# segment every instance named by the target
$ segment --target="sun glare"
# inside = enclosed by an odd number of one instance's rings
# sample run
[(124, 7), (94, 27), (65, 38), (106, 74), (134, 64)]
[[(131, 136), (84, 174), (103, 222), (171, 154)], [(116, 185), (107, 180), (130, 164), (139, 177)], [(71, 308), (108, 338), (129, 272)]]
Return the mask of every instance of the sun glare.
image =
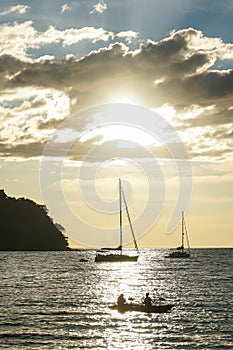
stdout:
[(114, 102), (119, 103), (123, 103), (132, 104), (136, 104), (136, 103), (133, 99), (125, 97), (120, 97), (114, 100), (116, 101)]
[(113, 95), (110, 99), (110, 103), (118, 103), (133, 104), (137, 105), (140, 103), (136, 100), (138, 99), (134, 96), (132, 96), (128, 94), (126, 95), (121, 94), (119, 95), (115, 95), (113, 98)]
[[(80, 142), (84, 142), (95, 137), (99, 135), (102, 135), (102, 140), (98, 142), (100, 143), (107, 142), (109, 141), (116, 140), (122, 140), (131, 141), (137, 144), (145, 145), (149, 145), (154, 144), (157, 142), (155, 138), (147, 132), (138, 128), (133, 127), (126, 125), (106, 125), (108, 126), (104, 126), (97, 128), (99, 129), (92, 130), (82, 137), (81, 136)], [(127, 146), (129, 147), (129, 143)]]

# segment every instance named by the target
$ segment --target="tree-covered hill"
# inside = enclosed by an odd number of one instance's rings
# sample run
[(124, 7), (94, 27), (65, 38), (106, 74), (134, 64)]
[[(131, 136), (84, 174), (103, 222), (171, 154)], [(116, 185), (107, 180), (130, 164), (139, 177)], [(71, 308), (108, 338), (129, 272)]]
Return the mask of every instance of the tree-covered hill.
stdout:
[(5, 194), (4, 190), (0, 190), (0, 250), (31, 250), (36, 251), (59, 250), (69, 250), (67, 239), (57, 227), (49, 216), (45, 206), (37, 204), (31, 200), (23, 198), (16, 199), (8, 196)]

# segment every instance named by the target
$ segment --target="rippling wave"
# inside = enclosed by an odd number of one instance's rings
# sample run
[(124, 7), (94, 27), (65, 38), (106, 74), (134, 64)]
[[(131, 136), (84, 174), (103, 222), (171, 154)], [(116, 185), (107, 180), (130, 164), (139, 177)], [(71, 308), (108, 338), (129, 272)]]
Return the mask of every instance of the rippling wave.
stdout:
[[(0, 295), (1, 299), (0, 318), (0, 349), (7, 349), (122, 349), (146, 350), (161, 349), (233, 349), (232, 335), (233, 313), (232, 261), (233, 249), (193, 249), (191, 259), (165, 259), (166, 250), (142, 250), (138, 263), (94, 263), (95, 252), (90, 250), (84, 251), (56, 252), (0, 252), (1, 265), (0, 269), (1, 277)], [(176, 304), (170, 313), (162, 314), (147, 314), (136, 312), (119, 313), (108, 308), (110, 304), (114, 303), (120, 293), (124, 293), (127, 298), (131, 297), (136, 302), (140, 302), (147, 291), (157, 303), (162, 296), (168, 303)], [(87, 258), (88, 262), (79, 262), (82, 257)]]

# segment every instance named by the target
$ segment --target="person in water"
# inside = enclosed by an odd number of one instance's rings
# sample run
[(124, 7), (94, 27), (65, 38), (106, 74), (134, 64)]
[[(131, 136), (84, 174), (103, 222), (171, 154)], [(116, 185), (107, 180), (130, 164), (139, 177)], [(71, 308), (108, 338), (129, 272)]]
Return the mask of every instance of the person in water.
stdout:
[(125, 302), (126, 304), (126, 298), (125, 300), (124, 294), (120, 294), (120, 295), (117, 300), (117, 305), (120, 306), (124, 306)]
[(152, 304), (152, 300), (149, 295), (149, 293), (146, 293), (146, 297), (145, 297), (143, 302), (145, 306), (151, 306)]

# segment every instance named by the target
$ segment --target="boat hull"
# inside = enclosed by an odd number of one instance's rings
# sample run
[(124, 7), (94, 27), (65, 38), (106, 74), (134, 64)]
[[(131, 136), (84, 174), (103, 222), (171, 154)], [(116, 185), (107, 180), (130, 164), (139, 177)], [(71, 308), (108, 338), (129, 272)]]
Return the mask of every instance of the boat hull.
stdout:
[(138, 260), (138, 256), (137, 255), (133, 256), (126, 255), (122, 254), (105, 254), (107, 255), (101, 254), (97, 254), (95, 258), (95, 262), (135, 262)]
[(122, 313), (130, 311), (140, 312), (149, 313), (165, 313), (170, 311), (174, 306), (175, 305), (170, 304), (158, 305), (154, 305), (148, 306), (137, 304), (126, 304), (122, 306), (114, 305), (109, 306), (110, 309), (113, 310), (117, 310), (117, 311)]
[(165, 257), (170, 258), (188, 258), (190, 257), (190, 253), (186, 252), (173, 252), (171, 253), (167, 256)]

